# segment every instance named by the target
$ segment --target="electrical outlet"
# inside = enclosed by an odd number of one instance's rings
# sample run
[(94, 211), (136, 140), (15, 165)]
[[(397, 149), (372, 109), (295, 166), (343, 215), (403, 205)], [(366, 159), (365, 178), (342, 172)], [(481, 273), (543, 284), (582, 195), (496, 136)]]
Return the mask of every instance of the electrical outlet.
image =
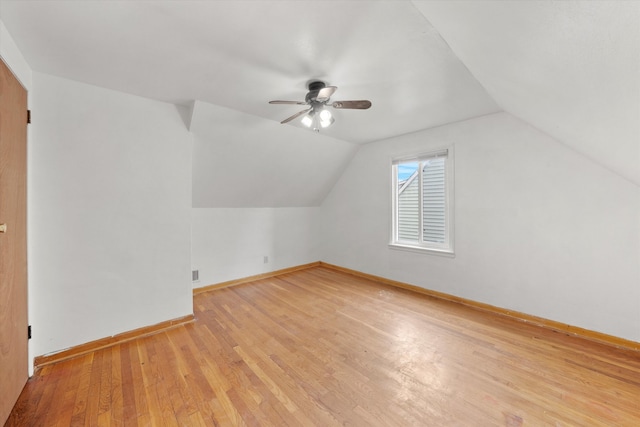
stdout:
[(192, 270), (192, 282), (199, 282), (199, 270)]
[(270, 261), (269, 260), (268, 256), (264, 256), (264, 264), (266, 264)]

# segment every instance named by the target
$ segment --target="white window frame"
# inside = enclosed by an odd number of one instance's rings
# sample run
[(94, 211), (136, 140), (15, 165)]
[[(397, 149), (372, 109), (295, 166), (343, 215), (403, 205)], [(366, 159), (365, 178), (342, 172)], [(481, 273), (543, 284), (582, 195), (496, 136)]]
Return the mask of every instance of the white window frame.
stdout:
[[(431, 254), (455, 257), (454, 246), (454, 145), (444, 147), (421, 153), (391, 158), (392, 207), (391, 236), (389, 248)], [(423, 207), (422, 200), (422, 179), (419, 179), (420, 190), (419, 217), (420, 242), (403, 241), (398, 239), (398, 202), (399, 192), (397, 175), (397, 165), (406, 162), (418, 162), (445, 155), (447, 159), (445, 165), (445, 240), (443, 244), (422, 241), (422, 222), (423, 218), (422, 211)]]

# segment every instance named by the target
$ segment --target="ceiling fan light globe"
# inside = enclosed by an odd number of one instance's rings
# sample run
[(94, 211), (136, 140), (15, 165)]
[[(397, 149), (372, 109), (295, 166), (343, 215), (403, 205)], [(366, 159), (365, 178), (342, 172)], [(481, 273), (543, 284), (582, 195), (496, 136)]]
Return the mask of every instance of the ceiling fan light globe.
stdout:
[(332, 117), (331, 111), (324, 109), (320, 112), (320, 118), (321, 120), (326, 121), (330, 120)]
[(319, 115), (320, 117), (320, 127), (325, 128), (329, 126), (334, 123), (335, 119), (333, 118), (331, 113), (330, 111), (325, 109), (321, 111)]
[(301, 123), (305, 126), (310, 128), (313, 123), (313, 120), (311, 116), (307, 114), (308, 115), (303, 116), (303, 118), (301, 119)]

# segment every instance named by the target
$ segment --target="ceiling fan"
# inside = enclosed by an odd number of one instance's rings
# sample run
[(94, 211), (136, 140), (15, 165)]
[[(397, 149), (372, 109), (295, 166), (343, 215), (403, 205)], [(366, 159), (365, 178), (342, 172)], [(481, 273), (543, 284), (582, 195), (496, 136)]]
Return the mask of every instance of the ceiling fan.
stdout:
[(311, 81), (308, 85), (308, 92), (305, 97), (305, 101), (289, 101), (275, 100), (268, 102), (271, 104), (283, 104), (306, 105), (309, 107), (281, 121), (281, 125), (287, 123), (303, 115), (301, 122), (305, 126), (313, 129), (314, 131), (319, 132), (320, 128), (325, 128), (331, 125), (335, 121), (331, 113), (326, 107), (330, 106), (337, 109), (366, 109), (370, 108), (372, 104), (369, 100), (354, 100), (329, 102), (331, 97), (338, 88), (335, 86), (327, 86), (323, 81)]

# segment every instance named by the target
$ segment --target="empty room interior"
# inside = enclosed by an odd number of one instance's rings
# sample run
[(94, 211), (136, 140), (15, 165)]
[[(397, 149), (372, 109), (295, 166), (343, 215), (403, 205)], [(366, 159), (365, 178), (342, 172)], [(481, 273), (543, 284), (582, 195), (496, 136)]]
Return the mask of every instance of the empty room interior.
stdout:
[(0, 424), (7, 426), (128, 425), (155, 426), (640, 426), (640, 1), (449, 1), (398, 0), (130, 1), (0, 0)]

